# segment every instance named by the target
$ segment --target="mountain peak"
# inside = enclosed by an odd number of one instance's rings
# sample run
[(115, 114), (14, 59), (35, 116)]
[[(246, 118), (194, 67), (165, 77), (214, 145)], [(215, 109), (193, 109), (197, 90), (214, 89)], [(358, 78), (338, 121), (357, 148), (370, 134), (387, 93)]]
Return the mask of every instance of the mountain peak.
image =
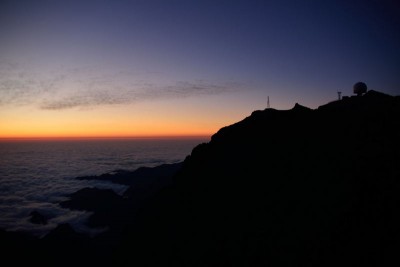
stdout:
[(302, 105), (301, 105), (297, 103), (295, 103), (295, 106), (291, 109), (294, 111), (311, 111), (311, 109)]

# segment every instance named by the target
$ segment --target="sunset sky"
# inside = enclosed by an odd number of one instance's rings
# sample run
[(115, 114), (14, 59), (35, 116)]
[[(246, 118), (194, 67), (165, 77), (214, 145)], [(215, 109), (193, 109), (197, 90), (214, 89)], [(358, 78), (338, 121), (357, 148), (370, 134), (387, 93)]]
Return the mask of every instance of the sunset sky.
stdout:
[(1, 0), (0, 5), (0, 138), (33, 137), (117, 137), (140, 136), (187, 136), (210, 135), (220, 128), (248, 116), (253, 110), (266, 108), (268, 95), (272, 108), (289, 110), (296, 102), (313, 108), (337, 98), (337, 91), (350, 96), (354, 82), (364, 81), (369, 88), (391, 94), (400, 94), (400, 4), (396, 1), (316, 1), (168, 1), (123, 1), (99, 0), (87, 1)]

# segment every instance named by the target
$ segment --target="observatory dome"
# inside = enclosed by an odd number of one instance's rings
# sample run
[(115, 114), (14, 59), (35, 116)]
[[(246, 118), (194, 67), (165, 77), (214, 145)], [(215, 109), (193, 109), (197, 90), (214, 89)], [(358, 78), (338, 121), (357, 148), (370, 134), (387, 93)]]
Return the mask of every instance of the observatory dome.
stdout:
[(360, 96), (365, 93), (367, 92), (367, 85), (365, 83), (361, 82), (356, 82), (358, 83), (354, 84), (353, 89), (353, 93), (358, 95), (359, 96)]

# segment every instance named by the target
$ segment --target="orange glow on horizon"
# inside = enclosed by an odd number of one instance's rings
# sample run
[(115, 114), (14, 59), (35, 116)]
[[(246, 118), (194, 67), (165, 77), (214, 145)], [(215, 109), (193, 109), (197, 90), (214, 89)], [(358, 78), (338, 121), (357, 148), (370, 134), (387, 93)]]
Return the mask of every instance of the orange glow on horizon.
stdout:
[(0, 135), (0, 140), (6, 140), (51, 139), (65, 140), (72, 139), (130, 139), (153, 138), (199, 138), (210, 137), (217, 131), (191, 131), (183, 129), (180, 131), (147, 131), (149, 132), (143, 131), (130, 132), (124, 131), (109, 131), (102, 129), (99, 131), (94, 130), (84, 132), (78, 129), (71, 131), (46, 131), (46, 129), (42, 129), (39, 131), (1, 132)]
[(11, 124), (0, 126), (0, 139), (60, 139), (83, 138), (146, 138), (173, 137), (210, 136), (218, 130), (218, 127), (206, 127), (193, 124), (188, 124), (159, 121), (150, 123), (141, 122), (136, 124), (129, 121), (125, 123), (121, 122), (107, 122), (101, 123), (75, 122), (72, 125), (63, 121), (48, 124), (42, 121), (40, 122), (26, 123), (19, 125), (11, 125)]
[(216, 132), (216, 130), (193, 129), (186, 129), (186, 127), (171, 127), (173, 128), (163, 130), (162, 127), (154, 127), (151, 129), (141, 129), (131, 130), (117, 127), (116, 129), (111, 126), (109, 129), (99, 127), (99, 128), (86, 129), (78, 127), (71, 129), (60, 128), (56, 129), (41, 128), (35, 129), (12, 129), (15, 131), (0, 131), (0, 139), (64, 139), (87, 138), (91, 139), (96, 138), (159, 138), (190, 137), (203, 137), (210, 136)]
[(23, 139), (89, 139), (100, 138), (104, 139), (117, 138), (159, 138), (210, 137), (221, 128), (236, 122), (247, 116), (252, 110), (246, 106), (237, 104), (237, 98), (232, 98), (232, 102), (228, 104), (221, 104), (228, 97), (216, 96), (206, 101), (201, 98), (188, 100), (186, 99), (170, 99), (166, 101), (155, 101), (131, 105), (102, 106), (84, 109), (71, 109), (51, 111), (39, 109), (34, 106), (23, 106), (10, 108), (6, 106), (0, 109), (0, 140)]
[(77, 137), (0, 137), (0, 142), (13, 142), (36, 141), (80, 141), (103, 140), (135, 140), (156, 139), (165, 139), (169, 140), (180, 139), (180, 140), (185, 139), (189, 140), (192, 139), (200, 139), (209, 140), (211, 137), (211, 135), (193, 136), (184, 136), (172, 135), (170, 136), (107, 136), (91, 137), (87, 136), (81, 137), (75, 136)]
[(154, 120), (128, 120), (124, 118), (116, 119), (91, 120), (87, 118), (71, 117), (73, 120), (63, 118), (59, 120), (56, 118), (46, 119), (40, 118), (27, 121), (11, 120), (4, 123), (0, 124), (0, 140), (55, 139), (112, 139), (135, 138), (182, 138), (209, 137), (217, 131), (220, 127), (216, 125), (208, 125), (204, 123), (168, 120), (152, 119)]

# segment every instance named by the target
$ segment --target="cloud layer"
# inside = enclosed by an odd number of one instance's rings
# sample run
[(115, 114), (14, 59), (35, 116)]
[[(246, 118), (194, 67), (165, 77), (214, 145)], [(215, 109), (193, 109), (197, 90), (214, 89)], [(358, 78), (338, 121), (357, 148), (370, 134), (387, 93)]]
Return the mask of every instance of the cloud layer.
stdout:
[[(21, 231), (28, 232), (41, 236), (61, 223), (69, 223), (78, 231), (91, 234), (104, 229), (90, 229), (85, 225), (85, 221), (88, 217), (89, 213), (78, 211), (73, 211), (61, 208), (58, 203), (66, 199), (68, 195), (86, 187), (96, 187), (102, 189), (111, 189), (121, 195), (128, 187), (104, 181), (75, 179), (75, 177), (90, 175), (99, 175), (105, 173), (110, 173), (116, 170), (126, 170), (131, 171), (143, 166), (151, 167), (167, 163), (174, 163), (182, 161), (195, 145), (204, 140), (200, 139), (177, 140), (173, 141), (169, 140), (135, 139), (132, 140), (120, 140), (98, 141), (94, 140), (87, 142), (78, 141), (58, 142), (37, 141), (17, 142), (8, 142), (0, 143), (0, 228), (12, 231)], [(32, 224), (29, 220), (31, 212), (36, 210), (49, 219), (49, 223), (45, 225)]]
[[(40, 237), (46, 234), (60, 224), (65, 223), (69, 223), (76, 231), (86, 233), (92, 236), (106, 229), (90, 228), (86, 226), (86, 222), (91, 213), (83, 211), (78, 211), (61, 208), (58, 202), (66, 199), (65, 195), (73, 192), (85, 186), (95, 186), (101, 188), (113, 188), (117, 192), (122, 192), (123, 187), (117, 185), (98, 182), (85, 182), (70, 180), (71, 181), (64, 180), (58, 186), (54, 185), (49, 186), (43, 183), (33, 182), (18, 178), (14, 178), (8, 181), (2, 180), (0, 188), (0, 228), (10, 231), (18, 231), (27, 232)], [(37, 211), (45, 216), (48, 220), (48, 224), (44, 225), (31, 223), (29, 220), (31, 211)], [(10, 194), (8, 190), (12, 188), (14, 193)]]

